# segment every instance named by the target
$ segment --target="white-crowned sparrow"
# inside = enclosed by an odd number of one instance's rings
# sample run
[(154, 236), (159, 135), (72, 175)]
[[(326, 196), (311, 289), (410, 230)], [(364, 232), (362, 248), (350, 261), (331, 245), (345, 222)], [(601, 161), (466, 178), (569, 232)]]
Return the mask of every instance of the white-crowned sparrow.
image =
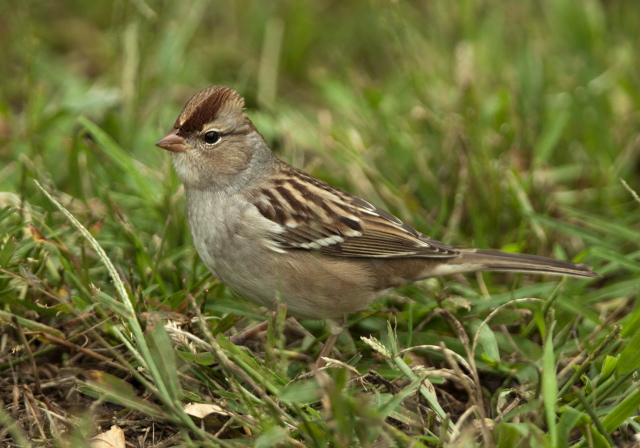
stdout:
[(174, 125), (174, 130), (155, 144), (172, 152), (174, 168), (185, 187), (189, 222), (196, 248), (207, 267), (223, 282), (245, 297), (269, 307), (278, 299), (286, 304), (290, 315), (301, 318), (339, 321), (349, 314), (363, 309), (390, 289), (422, 279), (448, 274), (479, 271), (505, 271), (589, 277), (597, 277), (588, 266), (531, 255), (506, 253), (494, 250), (455, 248), (423, 235), (396, 217), (364, 200), (332, 186), (278, 159), (243, 110), (244, 101), (235, 90), (222, 86), (211, 86), (199, 92), (188, 101)]

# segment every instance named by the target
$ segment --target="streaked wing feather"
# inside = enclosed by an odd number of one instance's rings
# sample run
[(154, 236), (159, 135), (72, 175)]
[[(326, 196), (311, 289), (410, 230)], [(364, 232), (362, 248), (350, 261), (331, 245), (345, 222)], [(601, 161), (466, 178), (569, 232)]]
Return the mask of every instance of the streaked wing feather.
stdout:
[(459, 251), (452, 247), (423, 235), (388, 212), (287, 165), (283, 168), (282, 175), (271, 185), (253, 194), (250, 199), (264, 217), (280, 225), (283, 232), (271, 235), (270, 239), (283, 249), (315, 249), (332, 256), (386, 258), (419, 257), (451, 258), (457, 256)]

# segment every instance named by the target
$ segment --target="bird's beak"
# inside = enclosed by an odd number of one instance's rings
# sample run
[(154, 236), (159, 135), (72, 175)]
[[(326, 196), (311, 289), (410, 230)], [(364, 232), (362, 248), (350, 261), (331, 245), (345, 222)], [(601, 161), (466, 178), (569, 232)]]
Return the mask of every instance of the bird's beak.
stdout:
[(155, 145), (163, 149), (174, 152), (183, 152), (187, 150), (187, 145), (186, 140), (182, 137), (178, 135), (178, 130), (175, 130), (170, 133), (155, 143)]

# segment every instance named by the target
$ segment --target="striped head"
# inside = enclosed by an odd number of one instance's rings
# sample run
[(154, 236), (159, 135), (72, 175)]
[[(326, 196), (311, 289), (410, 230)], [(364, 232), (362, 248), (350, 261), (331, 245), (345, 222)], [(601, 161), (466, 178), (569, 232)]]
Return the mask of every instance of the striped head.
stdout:
[(211, 86), (195, 94), (186, 104), (174, 124), (173, 131), (157, 142), (157, 146), (172, 152), (174, 167), (178, 176), (187, 189), (191, 188), (219, 190), (230, 188), (241, 188), (255, 176), (259, 176), (262, 167), (274, 158), (266, 143), (243, 110), (244, 100), (234, 89), (222, 86)]

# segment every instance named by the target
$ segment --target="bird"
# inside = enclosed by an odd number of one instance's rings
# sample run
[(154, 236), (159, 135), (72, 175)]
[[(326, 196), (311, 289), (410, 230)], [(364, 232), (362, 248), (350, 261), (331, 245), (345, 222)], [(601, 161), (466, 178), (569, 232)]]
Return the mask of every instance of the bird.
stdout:
[(497, 271), (593, 278), (598, 276), (589, 266), (535, 255), (508, 253), (497, 250), (455, 247), (433, 239), (415, 229), (397, 217), (365, 200), (322, 181), (278, 158), (245, 112), (243, 99), (234, 88), (216, 85), (205, 88), (189, 99), (174, 124), (171, 132), (156, 142), (157, 146), (171, 152), (173, 167), (185, 190), (188, 221), (195, 247), (202, 261), (219, 280), (249, 300), (271, 308), (280, 302), (286, 305), (288, 315), (301, 319), (325, 320), (331, 333), (319, 357), (329, 353), (345, 325), (347, 316), (367, 308), (375, 300), (400, 286), (431, 277), (480, 271)]

